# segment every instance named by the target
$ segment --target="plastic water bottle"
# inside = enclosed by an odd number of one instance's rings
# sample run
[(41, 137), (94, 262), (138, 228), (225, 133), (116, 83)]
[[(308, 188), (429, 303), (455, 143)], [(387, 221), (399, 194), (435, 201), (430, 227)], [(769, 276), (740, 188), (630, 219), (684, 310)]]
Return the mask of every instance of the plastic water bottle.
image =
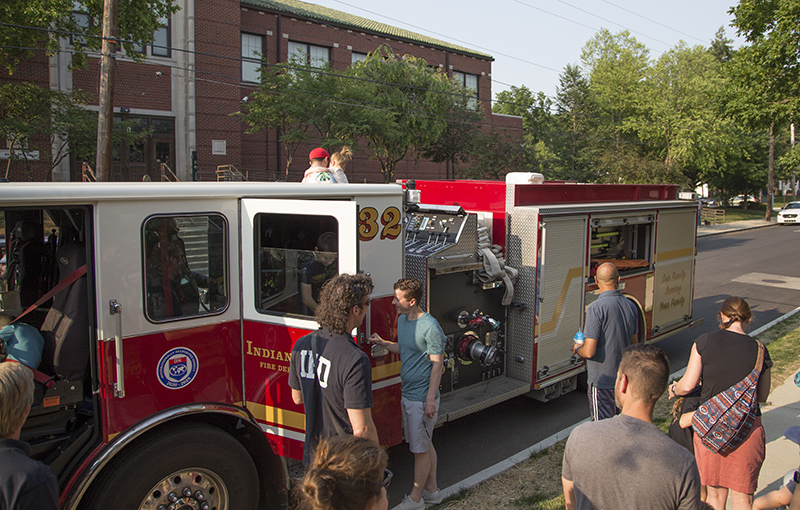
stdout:
[(573, 339), (574, 343), (581, 345), (583, 345), (585, 341), (585, 338), (583, 333), (579, 330), (575, 335)]

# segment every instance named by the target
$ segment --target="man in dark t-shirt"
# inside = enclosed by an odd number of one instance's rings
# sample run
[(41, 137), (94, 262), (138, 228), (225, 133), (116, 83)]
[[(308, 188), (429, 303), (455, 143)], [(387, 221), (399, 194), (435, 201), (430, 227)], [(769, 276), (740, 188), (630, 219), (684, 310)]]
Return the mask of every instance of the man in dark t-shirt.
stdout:
[(316, 311), (316, 317), (322, 328), (299, 339), (293, 347), (289, 375), (289, 384), (294, 402), (305, 406), (306, 426), (303, 464), (307, 466), (312, 458), (314, 449), (321, 438), (350, 434), (371, 439), (377, 443), (379, 438), (370, 412), (373, 405), (371, 367), (368, 356), (356, 346), (350, 333), (355, 328), (362, 324), (367, 313), (373, 285), (370, 276), (361, 275), (339, 274), (324, 285), (320, 295), (320, 304)]
[(28, 444), (19, 440), (21, 430), (32, 404), (34, 387), (33, 374), (29, 368), (12, 361), (0, 362), (0, 509), (11, 509), (57, 510), (59, 492), (56, 478), (50, 467), (30, 458), (31, 449)]

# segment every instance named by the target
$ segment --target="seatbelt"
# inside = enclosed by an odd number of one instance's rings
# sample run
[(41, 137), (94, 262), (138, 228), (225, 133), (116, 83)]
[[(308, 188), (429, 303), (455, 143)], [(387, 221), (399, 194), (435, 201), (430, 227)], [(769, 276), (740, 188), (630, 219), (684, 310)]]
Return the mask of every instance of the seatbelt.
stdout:
[[(74, 271), (60, 282), (52, 289), (33, 304), (21, 314), (15, 318), (12, 324), (20, 319), (43, 303), (87, 273), (87, 267), (85, 264)], [(52, 377), (45, 374), (31, 367), (28, 367), (32, 372), (35, 380), (43, 384), (48, 389), (56, 385)], [(19, 363), (18, 361), (7, 358), (5, 362), (15, 362)], [(28, 365), (20, 364), (27, 367)]]
[(23, 313), (16, 317), (12, 323), (17, 321), (42, 304), (59, 292), (87, 273), (87, 266), (84, 264), (69, 275), (60, 282), (53, 288), (33, 304), (26, 309)]
[(29, 369), (33, 374), (34, 380), (44, 385), (48, 389), (49, 389), (55, 386), (54, 376), (49, 376), (18, 361), (10, 358), (6, 358), (5, 363), (17, 363)]

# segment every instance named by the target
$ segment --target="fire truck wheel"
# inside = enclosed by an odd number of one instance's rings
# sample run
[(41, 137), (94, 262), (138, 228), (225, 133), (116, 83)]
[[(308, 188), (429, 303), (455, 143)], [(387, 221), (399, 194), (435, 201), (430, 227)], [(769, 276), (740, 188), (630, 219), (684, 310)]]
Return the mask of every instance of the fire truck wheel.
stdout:
[(258, 507), (259, 483), (256, 467), (246, 449), (234, 438), (216, 427), (196, 425), (171, 430), (143, 443), (113, 462), (93, 485), (97, 488), (85, 498), (83, 508), (97, 510), (110, 508), (149, 509), (165, 508), (169, 509), (228, 510), (254, 510)]

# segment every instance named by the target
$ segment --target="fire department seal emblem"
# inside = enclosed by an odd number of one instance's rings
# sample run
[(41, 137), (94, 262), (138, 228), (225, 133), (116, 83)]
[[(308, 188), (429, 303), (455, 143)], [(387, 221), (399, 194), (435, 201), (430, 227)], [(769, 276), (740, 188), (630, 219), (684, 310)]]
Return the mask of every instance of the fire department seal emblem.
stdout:
[(177, 389), (182, 388), (191, 383), (197, 374), (199, 366), (198, 359), (194, 352), (188, 348), (178, 347), (169, 350), (162, 356), (158, 364), (157, 371), (159, 382), (165, 387), (169, 389)]

